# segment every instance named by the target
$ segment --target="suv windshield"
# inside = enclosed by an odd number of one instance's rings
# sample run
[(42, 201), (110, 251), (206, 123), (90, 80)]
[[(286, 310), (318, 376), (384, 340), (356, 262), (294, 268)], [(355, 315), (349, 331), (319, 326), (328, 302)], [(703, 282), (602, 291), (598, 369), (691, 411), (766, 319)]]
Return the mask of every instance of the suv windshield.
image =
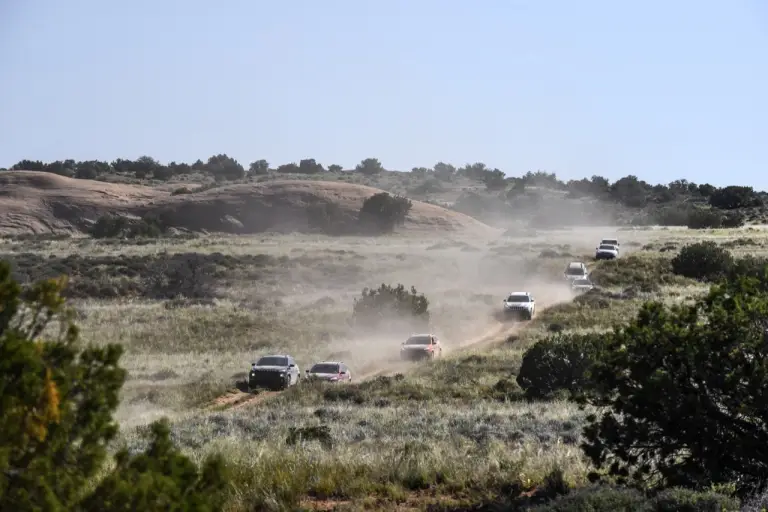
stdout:
[(599, 246), (599, 250), (615, 250), (615, 248), (613, 245), (609, 245), (605, 244), (606, 245), (601, 245)]
[(526, 302), (530, 302), (528, 295), (514, 294), (512, 295), (511, 295), (507, 298), (507, 302), (519, 303)]
[(257, 361), (256, 366), (287, 366), (288, 364), (287, 358), (283, 356), (266, 356), (261, 358)]
[(618, 241), (614, 239), (604, 239), (601, 243), (601, 244), (614, 245), (614, 246), (618, 245)]
[(413, 336), (408, 339), (405, 344), (408, 345), (421, 345), (430, 344), (430, 337), (427, 335), (423, 335), (421, 336)]
[(309, 373), (339, 373), (340, 369), (338, 364), (328, 363), (319, 363), (312, 366)]

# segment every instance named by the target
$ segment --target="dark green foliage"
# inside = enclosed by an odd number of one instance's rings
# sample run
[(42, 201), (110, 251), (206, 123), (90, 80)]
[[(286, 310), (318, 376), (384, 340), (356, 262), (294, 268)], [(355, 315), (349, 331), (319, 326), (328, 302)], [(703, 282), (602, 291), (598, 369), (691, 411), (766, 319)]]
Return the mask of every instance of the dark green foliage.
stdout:
[(268, 174), (269, 170), (269, 165), (267, 161), (263, 159), (261, 159), (250, 163), (248, 171), (249, 175), (264, 175)]
[(424, 328), (428, 325), (430, 317), (428, 309), (429, 302), (425, 295), (420, 293), (413, 287), (409, 290), (401, 284), (394, 286), (383, 284), (377, 289), (363, 288), (362, 296), (354, 301), (353, 310), (353, 318), (356, 325), (375, 328), (384, 323), (401, 322), (407, 327), (419, 327)]
[(61, 257), (44, 257), (38, 254), (28, 253), (1, 256), (12, 265), (14, 278), (24, 284), (65, 274), (69, 276), (69, 285), (62, 293), (67, 298), (102, 298), (135, 297), (166, 299), (181, 296), (188, 298), (211, 298), (216, 296), (216, 285), (230, 279), (258, 280), (268, 267), (273, 267), (281, 262), (276, 258), (266, 255), (247, 255), (235, 256), (218, 253), (187, 253), (159, 254), (148, 256), (89, 256), (72, 255)]
[(671, 260), (672, 273), (682, 276), (702, 280), (715, 281), (724, 277), (729, 273), (734, 263), (733, 257), (728, 250), (720, 247), (714, 241), (704, 241), (684, 246), (676, 256)]
[(750, 255), (746, 255), (735, 260), (729, 271), (728, 279), (735, 280), (741, 277), (750, 277), (758, 280), (763, 288), (768, 290), (768, 258)]
[(558, 391), (565, 391), (572, 396), (578, 394), (589, 386), (588, 372), (598, 355), (603, 342), (602, 336), (598, 334), (570, 335), (557, 334), (534, 344), (525, 352), (520, 370), (516, 379), (528, 399), (541, 399), (552, 398)]
[(327, 234), (340, 234), (344, 232), (346, 225), (349, 220), (338, 205), (328, 202), (322, 202), (309, 205), (306, 211), (307, 215), (307, 219), (309, 227)]
[(153, 440), (147, 453), (130, 456), (125, 450), (117, 454), (117, 466), (91, 491), (89, 481), (97, 476), (107, 458), (106, 444), (118, 433), (112, 417), (127, 373), (118, 364), (123, 349), (118, 345), (81, 347), (78, 338), (78, 331), (60, 293), (66, 284), (66, 279), (39, 281), (25, 288), (12, 279), (8, 264), (0, 261), (0, 510), (37, 510), (42, 512), (139, 510), (212, 511), (221, 509), (228, 474), (221, 458), (209, 458), (200, 470), (171, 444), (168, 424), (159, 421), (152, 426)]
[[(59, 294), (66, 281), (58, 280), (41, 281), (24, 290), (11, 278), (10, 269), (6, 263), (0, 261), (0, 510), (29, 510), (62, 511), (72, 509), (88, 479), (95, 475), (106, 457), (106, 443), (113, 439), (118, 429), (111, 416), (118, 404), (120, 391), (126, 372), (117, 365), (122, 349), (115, 345), (81, 348), (77, 342), (78, 332)], [(56, 333), (54, 322), (60, 322), (58, 333), (41, 342), (40, 336), (50, 322)]]
[(691, 211), (686, 226), (691, 229), (706, 229), (735, 228), (744, 225), (746, 218), (741, 212), (733, 212), (725, 213), (714, 210), (703, 210), (700, 209)]
[(619, 259), (598, 261), (590, 275), (591, 280), (596, 284), (603, 287), (637, 286), (644, 291), (655, 291), (662, 285), (674, 284), (681, 280), (673, 274), (670, 259), (666, 258), (646, 257), (639, 255), (631, 254)]
[(367, 230), (372, 229), (377, 232), (386, 233), (392, 232), (396, 226), (403, 225), (408, 213), (412, 207), (412, 202), (407, 198), (400, 196), (392, 196), (384, 191), (373, 195), (365, 200), (359, 212), (359, 220), (363, 228)]
[(383, 171), (384, 169), (381, 163), (378, 159), (374, 158), (367, 158), (363, 160), (357, 165), (355, 170), (363, 174), (371, 175), (379, 173)]
[(599, 416), (592, 416), (585, 432), (584, 451), (596, 466), (607, 470), (621, 481), (631, 478), (645, 485), (678, 486), (702, 489), (714, 484), (735, 483), (740, 496), (763, 487), (768, 469), (768, 428), (762, 420), (768, 416), (768, 344), (766, 338), (768, 311), (768, 294), (760, 290), (754, 280), (741, 279), (722, 286), (714, 286), (707, 296), (690, 305), (668, 307), (659, 302), (647, 303), (627, 326), (607, 336), (604, 350), (591, 371), (592, 388), (585, 401), (604, 410)]
[(719, 512), (736, 511), (741, 510), (739, 500), (728, 496), (711, 491), (696, 492), (692, 490), (681, 488), (670, 488), (662, 491), (652, 498), (653, 510), (657, 512)]
[(762, 205), (762, 200), (755, 192), (752, 187), (742, 186), (728, 186), (721, 189), (715, 190), (709, 198), (709, 203), (712, 207), (727, 210), (732, 210), (740, 208), (748, 208)]
[(643, 512), (654, 510), (647, 506), (647, 501), (644, 495), (637, 490), (604, 486), (594, 486), (577, 490), (548, 503), (531, 508), (528, 510), (539, 512)]
[(287, 445), (291, 446), (303, 441), (318, 441), (322, 447), (329, 450), (333, 448), (334, 444), (333, 438), (331, 434), (330, 427), (326, 425), (317, 425), (319, 426), (297, 427), (290, 427), (288, 435), (285, 441)]
[(696, 512), (734, 512), (740, 510), (739, 501), (733, 498), (712, 492), (698, 492), (682, 489), (672, 489), (664, 491), (655, 496), (648, 496), (636, 489), (601, 485), (596, 485), (572, 491), (559, 498), (544, 504), (528, 509), (537, 512)]
[(226, 486), (229, 474), (223, 459), (220, 455), (207, 458), (200, 469), (175, 447), (170, 438), (170, 430), (166, 420), (162, 420), (151, 424), (152, 441), (146, 453), (130, 455), (125, 449), (116, 455), (116, 468), (104, 478), (90, 496), (83, 501), (81, 508), (85, 511), (126, 511), (213, 512), (221, 509), (224, 502)]
[(163, 222), (158, 218), (149, 216), (139, 219), (130, 218), (118, 215), (103, 215), (97, 219), (94, 225), (90, 228), (89, 232), (93, 237), (98, 239), (105, 238), (135, 238), (139, 237), (154, 238), (163, 235), (167, 229)]

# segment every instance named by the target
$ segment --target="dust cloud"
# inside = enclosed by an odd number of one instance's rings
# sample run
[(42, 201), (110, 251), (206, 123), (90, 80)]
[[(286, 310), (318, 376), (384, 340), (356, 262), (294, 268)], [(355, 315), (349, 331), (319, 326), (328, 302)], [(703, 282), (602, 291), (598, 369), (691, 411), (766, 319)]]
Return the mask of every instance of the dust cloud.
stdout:
[[(560, 231), (542, 231), (517, 239), (503, 236), (417, 237), (406, 235), (363, 240), (352, 243), (342, 238), (332, 240), (333, 246), (359, 254), (365, 274), (364, 287), (377, 288), (380, 284), (413, 286), (429, 300), (430, 324), (426, 329), (409, 331), (393, 319), (380, 330), (353, 329), (349, 335), (336, 338), (312, 348), (308, 356), (299, 362), (303, 370), (320, 360), (341, 360), (349, 365), (356, 381), (374, 376), (407, 370), (413, 363), (401, 362), (399, 356), (400, 344), (411, 334), (418, 332), (432, 332), (443, 341), (443, 354), (503, 339), (525, 326), (528, 322), (511, 322), (501, 318), (502, 300), (512, 291), (530, 291), (536, 300), (537, 315), (547, 308), (572, 299), (572, 293), (563, 273), (568, 261), (583, 261), (589, 264), (595, 246), (602, 237), (616, 236), (615, 228), (580, 228)], [(317, 281), (306, 284), (304, 297), (339, 296), (338, 307), (351, 315), (354, 298), (359, 297), (362, 289), (359, 281), (346, 283), (337, 278), (330, 282)], [(565, 247), (562, 256), (546, 259), (539, 256), (543, 249)], [(334, 327), (317, 325), (318, 332)]]

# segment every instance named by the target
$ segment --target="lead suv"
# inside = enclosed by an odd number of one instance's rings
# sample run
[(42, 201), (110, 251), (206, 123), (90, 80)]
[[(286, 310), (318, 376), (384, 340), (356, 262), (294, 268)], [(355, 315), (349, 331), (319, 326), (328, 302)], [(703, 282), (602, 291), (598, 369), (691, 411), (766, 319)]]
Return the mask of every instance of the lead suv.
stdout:
[(268, 355), (262, 357), (252, 364), (249, 374), (248, 385), (250, 391), (257, 388), (285, 389), (298, 383), (301, 377), (300, 370), (293, 357), (289, 355)]

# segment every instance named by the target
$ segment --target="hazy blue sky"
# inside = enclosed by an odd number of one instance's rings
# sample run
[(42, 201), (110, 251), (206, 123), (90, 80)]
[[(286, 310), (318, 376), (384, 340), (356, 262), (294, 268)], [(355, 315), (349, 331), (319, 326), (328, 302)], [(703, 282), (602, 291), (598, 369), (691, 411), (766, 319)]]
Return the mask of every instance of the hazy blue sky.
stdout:
[(224, 152), (244, 163), (265, 157), (272, 165), (307, 158), (350, 168), (366, 157), (378, 157), (387, 169), (406, 170), (443, 160), (458, 165), (479, 160), (515, 176), (539, 168), (568, 179), (600, 174), (613, 180), (631, 173), (655, 184), (681, 178), (718, 185), (745, 184), (768, 190), (768, 3), (764, 0), (570, 1), (461, 0), (249, 0), (0, 0), (0, 168), (24, 158), (45, 160), (137, 158), (145, 153), (162, 161), (191, 161)]

